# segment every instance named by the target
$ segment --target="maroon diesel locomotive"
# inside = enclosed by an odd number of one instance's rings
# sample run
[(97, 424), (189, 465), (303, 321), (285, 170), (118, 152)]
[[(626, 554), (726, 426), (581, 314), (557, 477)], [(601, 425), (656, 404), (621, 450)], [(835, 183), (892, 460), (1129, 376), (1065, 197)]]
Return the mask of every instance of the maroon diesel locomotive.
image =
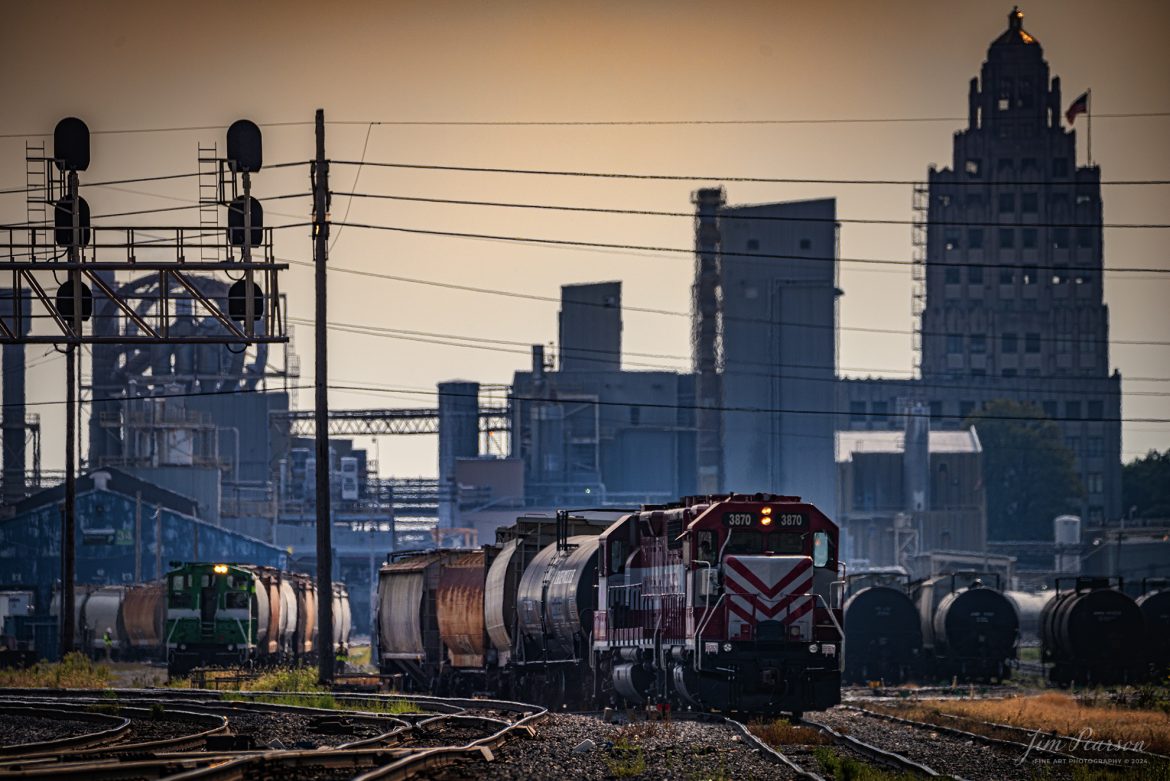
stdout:
[(434, 551), (395, 557), (380, 569), (377, 658), (383, 672), (400, 676), (404, 687), (435, 692), (483, 692), (553, 705), (636, 705), (774, 714), (824, 709), (839, 703), (843, 636), (837, 526), (814, 506), (795, 497), (735, 494), (687, 498), (678, 503), (626, 511), (562, 512), (555, 518), (525, 517), (497, 532), (497, 542), (476, 552)]

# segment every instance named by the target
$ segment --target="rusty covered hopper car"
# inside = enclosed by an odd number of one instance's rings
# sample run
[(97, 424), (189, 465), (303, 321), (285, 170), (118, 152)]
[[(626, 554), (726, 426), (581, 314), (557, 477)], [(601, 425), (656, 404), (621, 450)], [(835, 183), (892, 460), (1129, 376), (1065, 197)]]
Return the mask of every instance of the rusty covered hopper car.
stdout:
[(161, 655), (163, 650), (166, 610), (165, 589), (162, 580), (151, 583), (130, 587), (126, 591), (122, 606), (122, 619), (129, 651), (135, 654), (146, 655)]
[(485, 554), (482, 550), (452, 557), (444, 566), (439, 577), (437, 600), (437, 621), (441, 641), (446, 648), (449, 664), (459, 668), (483, 668), (485, 654), (484, 601)]

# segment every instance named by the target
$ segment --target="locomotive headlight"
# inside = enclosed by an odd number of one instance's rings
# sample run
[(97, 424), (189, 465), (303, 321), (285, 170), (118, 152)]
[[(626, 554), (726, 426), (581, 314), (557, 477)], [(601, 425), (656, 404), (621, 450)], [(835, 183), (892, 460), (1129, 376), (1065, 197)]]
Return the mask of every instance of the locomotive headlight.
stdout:
[(773, 518), (767, 515), (761, 516), (761, 526), (769, 526), (773, 523)]
[(812, 654), (817, 654), (820, 650), (818, 644), (814, 643), (809, 645), (809, 652)]
[(225, 564), (216, 564), (213, 568), (214, 573), (219, 574), (227, 574), (228, 570), (228, 566)]
[(729, 642), (725, 642), (722, 647), (723, 652), (730, 652), (732, 649), (732, 644)]

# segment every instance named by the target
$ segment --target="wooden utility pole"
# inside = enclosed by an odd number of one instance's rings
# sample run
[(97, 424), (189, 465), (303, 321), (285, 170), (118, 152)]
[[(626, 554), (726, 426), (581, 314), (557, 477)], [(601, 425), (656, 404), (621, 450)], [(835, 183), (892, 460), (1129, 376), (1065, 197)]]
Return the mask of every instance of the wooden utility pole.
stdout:
[(316, 294), (315, 346), (315, 372), (316, 534), (319, 678), (322, 685), (331, 685), (334, 674), (332, 590), (331, 500), (328, 425), (326, 264), (327, 260), (329, 224), (327, 218), (329, 203), (328, 172), (329, 164), (325, 156), (325, 130), (323, 109), (317, 109), (315, 119), (316, 155), (312, 168), (311, 182), (313, 190), (313, 230)]

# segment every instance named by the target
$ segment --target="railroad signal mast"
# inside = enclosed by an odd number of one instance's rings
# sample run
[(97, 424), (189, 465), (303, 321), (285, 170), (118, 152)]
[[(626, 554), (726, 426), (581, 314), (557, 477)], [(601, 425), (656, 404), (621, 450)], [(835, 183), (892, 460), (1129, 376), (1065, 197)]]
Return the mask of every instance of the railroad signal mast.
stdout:
[[(77, 414), (77, 346), (88, 344), (214, 344), (246, 346), (261, 343), (287, 343), (279, 314), (278, 272), (289, 267), (274, 260), (271, 228), (264, 228), (263, 207), (251, 194), (251, 175), (262, 168), (262, 140), (259, 128), (249, 120), (239, 120), (228, 129), (227, 157), (219, 162), (218, 205), (228, 208), (228, 230), (223, 234), (193, 226), (94, 227), (88, 202), (80, 195), (79, 173), (87, 170), (90, 162), (90, 132), (83, 120), (71, 116), (56, 124), (52, 157), (27, 158), (29, 167), (44, 165), (43, 185), (27, 193), (31, 218), (27, 224), (0, 228), (0, 269), (10, 273), (12, 304), (0, 318), (0, 344), (51, 344), (66, 353), (66, 439), (65, 488), (61, 538), (61, 654), (73, 651)], [(170, 305), (175, 298), (189, 300), (218, 325), (196, 333), (171, 326)], [(155, 300), (149, 301), (119, 285), (117, 274), (158, 274)], [(201, 291), (198, 275), (241, 275), (228, 290), (226, 305)], [(90, 329), (85, 328), (95, 312), (95, 291), (112, 305), (110, 318), (100, 318)], [(53, 229), (33, 219), (33, 209), (43, 215), (43, 204), (53, 206)], [(43, 283), (45, 274), (67, 278), (51, 298)], [(49, 321), (55, 328), (41, 332), (30, 327), (38, 321)], [(205, 249), (216, 249), (206, 261)], [(154, 316), (141, 314), (153, 308)]]

